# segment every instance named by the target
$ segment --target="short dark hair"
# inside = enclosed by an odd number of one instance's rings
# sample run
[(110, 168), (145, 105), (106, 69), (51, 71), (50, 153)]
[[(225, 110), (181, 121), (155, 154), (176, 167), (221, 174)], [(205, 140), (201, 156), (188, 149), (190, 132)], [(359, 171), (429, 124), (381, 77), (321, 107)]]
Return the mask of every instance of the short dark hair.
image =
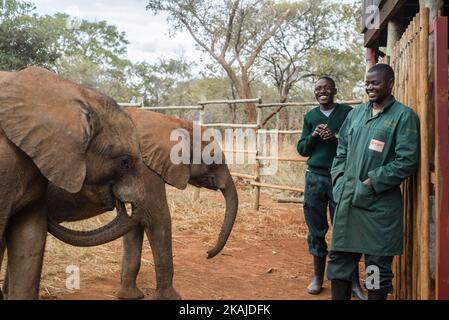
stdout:
[(323, 76), (321, 77), (318, 79), (317, 79), (315, 83), (323, 79), (327, 80), (334, 86), (332, 87), (336, 87), (336, 83), (335, 82), (331, 77), (327, 76)]
[(378, 72), (383, 74), (386, 79), (386, 80), (395, 79), (394, 71), (393, 70), (391, 66), (387, 64), (376, 64), (368, 70), (368, 73), (374, 72)]

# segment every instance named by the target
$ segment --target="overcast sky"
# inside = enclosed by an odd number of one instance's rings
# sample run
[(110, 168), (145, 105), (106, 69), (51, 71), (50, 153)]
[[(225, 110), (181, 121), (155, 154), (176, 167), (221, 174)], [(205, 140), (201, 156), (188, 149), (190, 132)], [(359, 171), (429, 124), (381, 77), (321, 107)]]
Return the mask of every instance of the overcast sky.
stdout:
[[(199, 52), (195, 49), (193, 40), (188, 33), (178, 34), (174, 37), (169, 37), (169, 27), (164, 14), (153, 15), (153, 13), (145, 9), (146, 1), (142, 0), (39, 0), (28, 0), (36, 4), (38, 14), (53, 14), (57, 12), (61, 12), (69, 14), (76, 17), (90, 21), (98, 21), (105, 20), (110, 24), (116, 25), (120, 31), (125, 31), (127, 39), (130, 43), (128, 47), (128, 58), (134, 62), (141, 61), (154, 62), (159, 58), (176, 57), (183, 56), (189, 61), (198, 61)], [(360, 0), (341, 0), (337, 2), (356, 2)]]
[(53, 14), (57, 12), (63, 12), (90, 21), (98, 21), (105, 20), (110, 24), (116, 25), (120, 31), (125, 31), (127, 39), (130, 43), (128, 47), (128, 58), (134, 62), (143, 61), (154, 62), (156, 59), (164, 57), (178, 57), (182, 55), (191, 61), (195, 61), (198, 54), (194, 47), (194, 43), (189, 34), (180, 34), (175, 37), (169, 37), (169, 26), (166, 20), (166, 16), (159, 14), (156, 17), (152, 12), (145, 10), (146, 0), (73, 0), (67, 1), (45, 0), (29, 0), (36, 5), (38, 14)]

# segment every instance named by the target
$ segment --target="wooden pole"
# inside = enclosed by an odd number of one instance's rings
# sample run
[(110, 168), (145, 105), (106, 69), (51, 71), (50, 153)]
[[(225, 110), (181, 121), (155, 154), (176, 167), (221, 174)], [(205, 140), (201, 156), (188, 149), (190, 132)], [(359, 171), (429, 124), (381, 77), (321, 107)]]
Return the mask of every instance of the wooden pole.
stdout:
[(399, 32), (399, 27), (398, 23), (394, 21), (391, 21), (388, 23), (387, 38), (386, 61), (387, 64), (390, 64), (392, 55), (393, 49), (400, 37)]
[(277, 185), (264, 183), (258, 182), (251, 182), (250, 184), (254, 186), (271, 188), (273, 189), (288, 190), (303, 193), (304, 191), (304, 189), (302, 188), (298, 188), (294, 187)]
[(420, 240), (421, 246), (420, 250), (421, 266), (420, 274), (421, 284), (421, 299), (429, 300), (430, 296), (429, 243), (429, 229), (430, 209), (429, 198), (430, 194), (429, 189), (430, 177), (428, 139), (429, 134), (428, 125), (428, 114), (430, 110), (428, 106), (429, 93), (428, 86), (428, 60), (429, 13), (429, 8), (421, 8), (420, 13), (419, 53), (419, 69), (418, 73), (419, 77), (419, 89), (418, 104), (419, 108), (421, 129), (420, 140), (421, 148), (420, 171), (420, 177), (421, 191), (419, 194), (421, 202), (421, 215), (420, 228), (422, 235)]
[[(256, 133), (256, 144), (257, 150), (254, 176), (255, 176), (254, 182), (258, 183), (261, 181), (260, 178), (260, 161), (257, 156), (260, 156), (260, 148), (261, 142), (260, 140), (259, 129), (261, 129), (262, 117), (262, 109), (258, 108), (256, 108), (256, 112), (257, 116), (256, 121), (257, 126)], [(253, 205), (253, 209), (255, 210), (259, 210), (260, 198), (260, 186), (253, 184), (254, 201)]]
[[(435, 87), (435, 94), (428, 94), (427, 105), (435, 108), (429, 108), (427, 114), (427, 132), (430, 133), (427, 137), (427, 146), (429, 167), (435, 167), (436, 171), (437, 181), (435, 185), (435, 201), (434, 212), (428, 214), (435, 214), (435, 224), (430, 232), (438, 234), (438, 231), (441, 226), (438, 218), (440, 211), (443, 207), (441, 203), (446, 198), (448, 188), (438, 189), (444, 184), (440, 184), (447, 169), (439, 170), (438, 159), (441, 155), (445, 159), (445, 155), (438, 154), (440, 147), (446, 145), (447, 135), (447, 49), (447, 25), (438, 30), (444, 40), (440, 41), (441, 47), (437, 44), (437, 32), (432, 32), (428, 38), (428, 65), (427, 69), (429, 85)], [(441, 279), (436, 269), (435, 282), (431, 281), (429, 290), (432, 298), (434, 292), (437, 299), (444, 297), (449, 300), (449, 271)], [(433, 25), (436, 31), (438, 23), (434, 23), (438, 18), (443, 9), (445, 0), (420, 0), (419, 2), (421, 7), (427, 7), (429, 11), (429, 24)], [(437, 82), (442, 84), (441, 89), (445, 92), (441, 93), (445, 100), (445, 111), (440, 114), (439, 101), (433, 98), (438, 96)], [(438, 237), (436, 237), (435, 250), (436, 258), (434, 261), (438, 270), (438, 257), (440, 253), (438, 247)], [(439, 53), (443, 63), (436, 67), (436, 59)], [(442, 282), (446, 282), (446, 286), (442, 286), (442, 291), (438, 288)], [(436, 127), (442, 124), (442, 129)], [(443, 152), (446, 154), (448, 152), (446, 148)], [(449, 215), (448, 210), (443, 214)], [(446, 249), (446, 260), (448, 258)], [(445, 243), (449, 239), (446, 237)], [(449, 268), (449, 262), (446, 266)], [(442, 74), (438, 75), (441, 70)], [(440, 134), (445, 131), (444, 135)], [(444, 141), (437, 141), (440, 139)]]
[(449, 300), (449, 197), (449, 172), (448, 165), (449, 161), (448, 122), (448, 76), (447, 72), (448, 68), (448, 17), (437, 17), (434, 26), (435, 48), (435, 87), (435, 126), (436, 146), (435, 150), (436, 166), (436, 174), (437, 178), (436, 185), (436, 240), (436, 299)]

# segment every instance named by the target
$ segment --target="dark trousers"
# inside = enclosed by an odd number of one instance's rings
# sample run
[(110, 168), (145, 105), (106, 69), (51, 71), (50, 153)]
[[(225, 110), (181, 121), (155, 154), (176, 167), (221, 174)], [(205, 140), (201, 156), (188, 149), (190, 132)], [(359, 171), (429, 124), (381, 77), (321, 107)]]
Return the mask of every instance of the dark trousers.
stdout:
[[(394, 275), (393, 275), (391, 267), (392, 267), (393, 256), (374, 256), (365, 254), (365, 268), (367, 272), (366, 287), (370, 291), (387, 294), (393, 290), (392, 282)], [(362, 255), (361, 253), (343, 252), (331, 251), (329, 255), (329, 259), (327, 271), (327, 276), (329, 280), (339, 280), (350, 281)]]
[(303, 207), (306, 223), (308, 227), (308, 235), (307, 239), (308, 243), (308, 250), (313, 256), (324, 257), (328, 254), (325, 237), (328, 231), (329, 227), (327, 216), (328, 208), (330, 213), (330, 224), (332, 224), (335, 207), (332, 194), (332, 185), (331, 178), (313, 173), (314, 172), (307, 171), (306, 173), (304, 199), (304, 203)]

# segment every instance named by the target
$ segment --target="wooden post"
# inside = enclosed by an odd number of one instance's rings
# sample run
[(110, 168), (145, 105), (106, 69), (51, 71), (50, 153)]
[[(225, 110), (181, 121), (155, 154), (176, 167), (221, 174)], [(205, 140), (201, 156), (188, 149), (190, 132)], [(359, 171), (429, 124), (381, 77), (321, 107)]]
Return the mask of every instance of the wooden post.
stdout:
[[(434, 59), (435, 55), (435, 38), (433, 32), (429, 34), (428, 42), (429, 42), (428, 46), (429, 50), (428, 59), (428, 74), (429, 84), (431, 88), (435, 80), (435, 74), (434, 70), (435, 63)], [(420, 7), (425, 7), (429, 8), (429, 25), (432, 25), (435, 19), (444, 6), (444, 0), (419, 0)], [(435, 167), (435, 156), (433, 150), (435, 150), (435, 135), (431, 134), (429, 137), (429, 159), (431, 167)], [(435, 132), (435, 112), (429, 112), (428, 117), (429, 128), (429, 132)], [(428, 106), (435, 106), (434, 94), (429, 94)]]
[(421, 8), (419, 25), (420, 29), (419, 38), (419, 44), (418, 71), (417, 75), (419, 79), (418, 90), (418, 107), (419, 111), (421, 128), (420, 143), (421, 147), (420, 170), (420, 183), (421, 187), (419, 195), (421, 202), (420, 211), (421, 220), (419, 225), (422, 235), (420, 242), (420, 266), (421, 294), (420, 298), (426, 300), (430, 299), (430, 292), (429, 245), (429, 230), (430, 208), (429, 200), (430, 192), (429, 193), (430, 175), (428, 141), (429, 134), (428, 125), (428, 114), (430, 111), (428, 104), (429, 97), (428, 80), (428, 60), (429, 14), (429, 8)]
[(447, 17), (438, 17), (435, 22), (434, 26), (435, 48), (434, 54), (435, 54), (435, 118), (436, 122), (435, 126), (436, 146), (435, 150), (436, 154), (436, 201), (435, 203), (436, 211), (436, 299), (449, 300), (449, 194), (449, 172), (448, 168), (449, 158), (448, 127), (448, 68), (448, 22)]
[[(447, 201), (447, 182), (440, 182), (445, 179), (446, 168), (437, 168), (441, 150), (445, 153), (449, 151), (445, 149), (446, 141), (437, 141), (441, 139), (447, 140), (447, 118), (443, 118), (447, 112), (447, 57), (448, 52), (447, 43), (447, 25), (438, 30), (442, 37), (437, 45), (437, 32), (430, 33), (428, 40), (428, 65), (427, 69), (428, 77), (428, 87), (435, 87), (435, 94), (427, 94), (427, 104), (428, 108), (426, 113), (427, 133), (426, 141), (427, 145), (427, 159), (429, 166), (429, 174), (431, 174), (430, 168), (436, 167), (436, 172), (435, 176), (439, 178), (435, 184), (435, 205), (431, 213), (429, 204), (429, 219), (431, 214), (435, 216), (435, 225), (428, 225), (429, 233), (436, 234), (435, 243), (435, 251), (436, 257), (427, 257), (436, 263), (435, 282), (429, 281), (429, 289), (431, 295), (434, 291), (437, 299), (449, 299), (449, 262), (444, 263), (446, 272), (438, 273), (439, 255), (441, 254), (447, 259), (449, 259), (447, 254), (440, 251), (438, 239), (438, 233), (441, 232), (441, 222), (447, 221), (447, 217), (439, 220), (439, 215), (444, 211), (445, 217), (449, 214), (448, 208), (444, 209), (444, 202)], [(435, 31), (438, 25), (434, 22), (443, 10), (445, 0), (419, 0), (421, 8), (428, 8), (428, 24), (434, 26)], [(442, 108), (446, 108), (443, 112), (437, 100), (438, 94), (437, 81), (444, 92), (444, 96), (446, 103)], [(441, 135), (442, 131), (446, 131), (444, 139)], [(449, 245), (445, 243), (444, 247), (447, 251)], [(439, 63), (436, 62), (437, 56), (441, 58)], [(429, 185), (429, 195), (432, 190)], [(443, 128), (436, 128), (441, 124)], [(449, 228), (446, 222), (445, 228)], [(433, 295), (429, 298), (435, 298)]]
[(398, 23), (394, 21), (390, 21), (388, 24), (387, 44), (386, 53), (386, 59), (385, 63), (390, 65), (391, 60), (391, 56), (395, 45), (399, 39), (400, 38), (399, 31), (399, 27)]
[[(262, 112), (261, 114), (262, 109), (258, 108), (256, 108), (256, 116), (257, 114), (256, 122), (257, 126), (256, 133), (256, 144), (257, 150), (256, 157), (255, 170), (254, 174), (255, 178), (254, 182), (259, 183), (257, 182), (261, 182), (260, 177), (260, 161), (257, 156), (261, 156), (260, 153), (260, 142), (259, 129), (261, 129), (262, 117)], [(254, 210), (259, 210), (260, 198), (260, 189), (261, 187), (257, 185), (253, 185), (254, 200), (253, 207)]]

